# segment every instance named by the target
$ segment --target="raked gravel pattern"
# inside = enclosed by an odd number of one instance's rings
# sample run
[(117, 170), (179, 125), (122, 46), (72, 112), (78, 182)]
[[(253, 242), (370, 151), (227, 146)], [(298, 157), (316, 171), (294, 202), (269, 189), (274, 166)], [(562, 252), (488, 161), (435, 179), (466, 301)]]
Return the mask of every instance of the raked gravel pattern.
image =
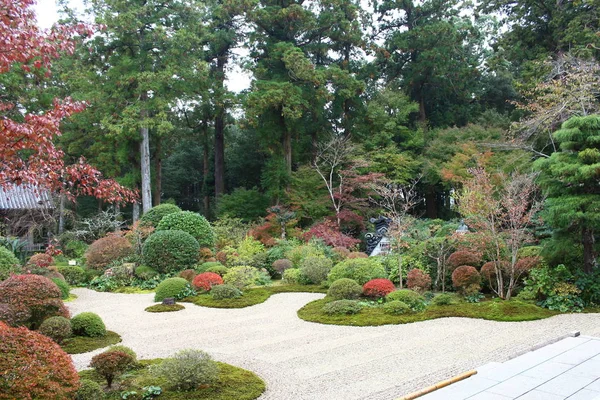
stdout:
[[(360, 327), (325, 325), (307, 322), (297, 318), (297, 310), (310, 301), (322, 298), (323, 294), (287, 293), (273, 295), (264, 303), (241, 309), (219, 309), (200, 307), (185, 302), (185, 310), (168, 313), (148, 313), (143, 310), (153, 303), (153, 294), (123, 294), (101, 293), (85, 289), (74, 289), (78, 298), (67, 304), (73, 315), (85, 311), (95, 312), (101, 316), (108, 329), (121, 334), (124, 345), (131, 347), (141, 359), (168, 357), (180, 349), (195, 348), (205, 350), (218, 360), (248, 369), (256, 373), (266, 381), (267, 389), (260, 400), (351, 400), (355, 399), (390, 400), (457, 374), (493, 361), (501, 362), (538, 344), (577, 330), (585, 335), (600, 336), (600, 314), (568, 314), (532, 322), (498, 322), (464, 318), (446, 318), (401, 325), (389, 325), (377, 327)], [(86, 369), (92, 357), (103, 350), (72, 356), (78, 370)]]

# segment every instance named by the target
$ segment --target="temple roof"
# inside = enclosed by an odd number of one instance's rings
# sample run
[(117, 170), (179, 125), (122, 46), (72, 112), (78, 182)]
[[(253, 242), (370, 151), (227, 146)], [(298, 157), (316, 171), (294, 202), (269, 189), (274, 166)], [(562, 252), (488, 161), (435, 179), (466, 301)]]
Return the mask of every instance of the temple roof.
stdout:
[(0, 187), (0, 210), (20, 210), (43, 209), (50, 209), (55, 208), (49, 192), (45, 189), (36, 186), (28, 185), (12, 185), (14, 186)]

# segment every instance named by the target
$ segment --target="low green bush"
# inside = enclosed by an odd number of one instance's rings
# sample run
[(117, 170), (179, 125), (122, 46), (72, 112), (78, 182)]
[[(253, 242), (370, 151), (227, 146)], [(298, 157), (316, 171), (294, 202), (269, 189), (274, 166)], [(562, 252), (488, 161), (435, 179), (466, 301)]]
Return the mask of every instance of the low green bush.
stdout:
[(21, 272), (21, 266), (20, 262), (14, 254), (9, 250), (4, 247), (0, 246), (0, 281), (7, 279), (11, 274), (16, 274)]
[(337, 300), (328, 303), (323, 306), (323, 312), (329, 315), (345, 315), (356, 314), (361, 311), (362, 305), (356, 300)]
[(459, 300), (456, 295), (449, 293), (441, 293), (433, 298), (432, 303), (437, 306), (442, 306), (458, 304)]
[(186, 308), (183, 305), (179, 304), (166, 305), (164, 304), (157, 304), (148, 307), (144, 310), (147, 312), (156, 313), (168, 312), (172, 312), (179, 311)]
[(308, 280), (303, 276), (302, 271), (298, 268), (292, 268), (285, 270), (283, 274), (283, 281), (289, 284), (303, 284), (303, 283)]
[(303, 275), (307, 278), (310, 283), (316, 284), (320, 284), (327, 279), (329, 273), (333, 267), (333, 263), (330, 259), (323, 257), (316, 257), (313, 256), (305, 258), (300, 265), (300, 269)]
[(50, 338), (59, 344), (65, 339), (72, 335), (72, 331), (71, 324), (70, 320), (64, 317), (60, 316), (56, 316), (45, 319), (37, 330), (42, 334)]
[(407, 289), (402, 289), (389, 293), (386, 297), (387, 302), (399, 301), (404, 303), (408, 305), (413, 311), (418, 312), (423, 311), (426, 306), (424, 298), (418, 293), (414, 291)]
[(386, 278), (388, 277), (380, 260), (373, 257), (369, 258), (364, 258), (348, 259), (334, 266), (329, 273), (327, 282), (332, 283), (337, 280), (343, 278), (347, 278), (355, 280), (359, 285), (363, 285), (370, 280), (378, 278)]
[(136, 277), (137, 277), (144, 280), (148, 280), (153, 278), (158, 275), (158, 272), (152, 268), (144, 265), (141, 265), (136, 268), (134, 273)]
[(57, 268), (59, 273), (63, 275), (66, 281), (70, 285), (80, 285), (86, 283), (87, 281), (86, 273), (84, 269), (78, 266), (58, 266)]
[(74, 334), (77, 335), (91, 337), (98, 337), (106, 335), (106, 328), (100, 316), (94, 313), (90, 312), (84, 312), (74, 316), (71, 320), (71, 326)]
[(233, 285), (234, 286), (241, 290), (250, 286), (257, 284), (257, 281), (260, 277), (259, 271), (255, 268), (250, 266), (238, 266), (229, 269), (227, 273), (223, 277), (224, 283)]
[(224, 267), (226, 268), (223, 264), (217, 261), (208, 261), (210, 262), (206, 262), (199, 264), (197, 264), (194, 268), (198, 273), (207, 272), (215, 272), (213, 271), (206, 271), (210, 268), (215, 267)]
[(335, 281), (331, 284), (329, 289), (327, 293), (328, 296), (334, 299), (357, 299), (362, 293), (362, 286), (354, 280), (347, 278), (342, 278)]
[(169, 278), (160, 283), (156, 288), (156, 291), (154, 301), (156, 302), (160, 302), (167, 298), (174, 298), (180, 300), (186, 297), (193, 295), (190, 291), (192, 290), (190, 284), (186, 279), (178, 277)]
[(83, 241), (79, 240), (69, 240), (63, 247), (63, 251), (66, 256), (72, 258), (78, 259), (83, 257), (88, 248), (88, 244)]
[(213, 299), (218, 300), (237, 298), (242, 297), (242, 292), (236, 287), (232, 285), (228, 284), (224, 284), (222, 285), (218, 285), (212, 288), (210, 293)]
[(70, 289), (69, 285), (65, 280), (58, 278), (51, 278), (52, 281), (57, 285), (61, 292), (61, 297), (63, 300), (68, 299), (70, 293)]
[(177, 390), (186, 391), (193, 390), (201, 386), (214, 384), (217, 380), (219, 376), (219, 371), (216, 362), (212, 360), (209, 354), (200, 350), (186, 349), (178, 352), (171, 358), (164, 359), (160, 364), (151, 367), (152, 374), (166, 381), (169, 387)]
[(105, 398), (104, 393), (98, 383), (92, 380), (88, 379), (81, 379), (79, 382), (80, 386), (76, 393), (75, 400), (102, 400)]
[(207, 268), (206, 268), (205, 272), (210, 272), (215, 273), (223, 277), (229, 270), (228, 268), (222, 265), (215, 265)]
[(385, 313), (390, 314), (398, 315), (410, 313), (412, 312), (411, 307), (407, 304), (401, 301), (397, 300), (393, 300), (393, 301), (388, 302), (383, 305), (383, 309)]

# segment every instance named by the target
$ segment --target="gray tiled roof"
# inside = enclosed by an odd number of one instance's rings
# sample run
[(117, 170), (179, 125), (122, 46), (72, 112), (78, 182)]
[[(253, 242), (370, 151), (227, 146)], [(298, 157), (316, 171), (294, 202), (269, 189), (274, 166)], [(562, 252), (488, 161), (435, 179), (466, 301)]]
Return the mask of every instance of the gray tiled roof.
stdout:
[(41, 188), (29, 185), (12, 185), (4, 188), (0, 187), (0, 210), (15, 210), (38, 209), (45, 209), (54, 208), (54, 205), (48, 191)]

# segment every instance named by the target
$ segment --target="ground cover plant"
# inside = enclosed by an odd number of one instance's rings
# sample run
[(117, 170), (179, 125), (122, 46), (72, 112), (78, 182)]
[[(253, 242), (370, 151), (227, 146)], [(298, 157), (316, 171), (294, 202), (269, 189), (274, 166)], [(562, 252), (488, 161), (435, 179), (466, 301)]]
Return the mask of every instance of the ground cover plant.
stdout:
[(185, 309), (185, 306), (184, 306), (180, 304), (155, 304), (157, 305), (150, 306), (145, 309), (145, 311), (155, 313), (170, 312), (179, 311)]

